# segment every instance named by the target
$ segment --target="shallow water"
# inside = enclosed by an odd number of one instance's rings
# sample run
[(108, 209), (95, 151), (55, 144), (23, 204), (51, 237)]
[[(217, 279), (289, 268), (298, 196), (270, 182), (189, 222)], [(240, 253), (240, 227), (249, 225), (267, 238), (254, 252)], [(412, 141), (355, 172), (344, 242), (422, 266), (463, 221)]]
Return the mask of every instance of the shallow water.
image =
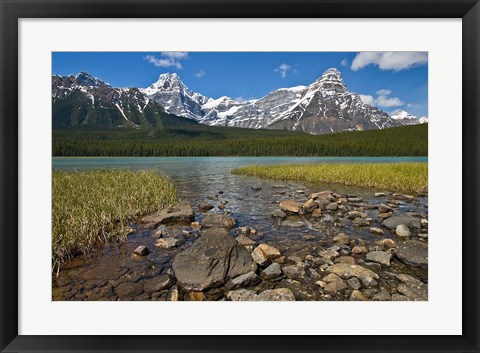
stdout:
[[(200, 221), (206, 215), (197, 209), (198, 201), (204, 201), (216, 207), (209, 212), (220, 213), (227, 212), (238, 221), (237, 227), (248, 226), (257, 230), (256, 238), (278, 248), (283, 255), (304, 257), (315, 252), (318, 245), (326, 246), (331, 245), (331, 237), (340, 231), (347, 233), (354, 239), (363, 239), (369, 242), (378, 239), (368, 231), (369, 227), (355, 228), (347, 221), (341, 228), (307, 217), (289, 217), (288, 222), (282, 224), (271, 217), (270, 213), (278, 207), (278, 202), (283, 199), (294, 199), (303, 203), (309, 193), (329, 189), (337, 193), (355, 195), (363, 198), (365, 203), (379, 204), (388, 201), (387, 197), (374, 198), (373, 193), (387, 190), (352, 187), (336, 185), (288, 182), (231, 174), (231, 170), (240, 166), (256, 164), (311, 163), (380, 163), (403, 162), (426, 162), (428, 158), (420, 157), (397, 158), (387, 157), (344, 157), (340, 158), (290, 157), (173, 157), (119, 158), (53, 158), (53, 169), (72, 170), (83, 170), (97, 168), (142, 169), (154, 169), (171, 177), (177, 186), (179, 198), (191, 204), (195, 212), (195, 220)], [(152, 275), (167, 271), (177, 250), (162, 250), (154, 247), (155, 240), (151, 237), (149, 231), (139, 228), (137, 233), (130, 237), (128, 243), (117, 246), (113, 244), (98, 250), (96, 254), (76, 258), (67, 265), (67, 269), (54, 283), (54, 287), (61, 287), (65, 284), (78, 283), (77, 287), (69, 290), (69, 295), (65, 295), (66, 290), (54, 291), (54, 299), (64, 299), (72, 294), (76, 294), (69, 299), (89, 299), (89, 294), (93, 289), (88, 286), (103, 287), (101, 281), (128, 279), (132, 276), (142, 276), (144, 272), (152, 271)], [(428, 197), (418, 197), (414, 203), (400, 203), (399, 210), (428, 214)], [(145, 262), (135, 262), (130, 257), (131, 252), (137, 245), (147, 245), (152, 251)], [(169, 234), (182, 239), (183, 244), (179, 249), (187, 247), (195, 238), (183, 235), (184, 226), (168, 227)], [(381, 227), (376, 221), (377, 210), (366, 210), (373, 220), (372, 226)], [(385, 237), (396, 237), (387, 231)], [(98, 295), (92, 295), (89, 300), (97, 299)], [(420, 273), (420, 277), (426, 277), (426, 273)], [(149, 298), (138, 296), (139, 300)], [(224, 209), (218, 209), (223, 203)]]

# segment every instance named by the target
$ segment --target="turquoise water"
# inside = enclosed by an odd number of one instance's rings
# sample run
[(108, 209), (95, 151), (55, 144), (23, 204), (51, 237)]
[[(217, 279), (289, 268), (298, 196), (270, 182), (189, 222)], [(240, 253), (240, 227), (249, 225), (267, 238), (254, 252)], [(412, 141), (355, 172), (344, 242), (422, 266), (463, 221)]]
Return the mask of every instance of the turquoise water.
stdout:
[[(176, 184), (180, 199), (186, 201), (195, 206), (200, 201), (210, 200), (215, 206), (222, 200), (228, 202), (228, 210), (243, 223), (254, 224), (263, 219), (271, 225), (270, 214), (277, 206), (278, 201), (284, 196), (278, 194), (276, 186), (280, 184), (285, 184), (285, 191), (287, 195), (299, 189), (304, 190), (306, 194), (327, 188), (331, 188), (339, 193), (352, 193), (361, 195), (366, 199), (372, 197), (372, 191), (384, 191), (338, 185), (309, 184), (298, 182), (285, 182), (242, 175), (232, 175), (231, 170), (237, 167), (248, 165), (267, 165), (289, 163), (383, 163), (406, 162), (427, 162), (427, 157), (269, 157), (124, 157), (100, 158), (53, 158), (53, 170), (85, 170), (97, 168), (140, 169), (154, 169), (171, 177)], [(258, 192), (251, 188), (257, 189), (262, 188)]]

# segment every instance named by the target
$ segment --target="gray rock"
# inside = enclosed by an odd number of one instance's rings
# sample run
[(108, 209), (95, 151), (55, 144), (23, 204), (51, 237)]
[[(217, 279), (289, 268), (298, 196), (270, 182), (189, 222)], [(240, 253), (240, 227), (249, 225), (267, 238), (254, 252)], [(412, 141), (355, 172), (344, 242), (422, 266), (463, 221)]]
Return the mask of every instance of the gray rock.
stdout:
[(115, 292), (120, 299), (129, 300), (130, 300), (144, 292), (143, 287), (142, 283), (123, 282), (124, 283), (120, 283), (115, 289)]
[(399, 260), (407, 265), (415, 267), (420, 267), (426, 269), (428, 266), (428, 245), (423, 242), (413, 240), (409, 240), (398, 244), (398, 246), (395, 250), (395, 255)]
[(279, 204), (280, 209), (281, 209), (286, 212), (299, 213), (302, 206), (298, 202), (291, 200), (282, 200)]
[(223, 214), (209, 214), (201, 221), (201, 225), (206, 228), (222, 227), (225, 228), (230, 229), (234, 227), (236, 225), (237, 221), (235, 218), (227, 216)]
[(231, 290), (243, 287), (253, 286), (259, 283), (260, 279), (253, 270), (247, 273), (239, 276), (238, 276), (233, 279), (229, 280), (225, 285), (225, 287)]
[(334, 203), (331, 203), (326, 206), (326, 209), (330, 211), (334, 211), (338, 210), (338, 205), (335, 201)]
[(254, 299), (257, 295), (255, 291), (244, 289), (240, 289), (236, 290), (231, 290), (227, 293), (226, 297), (231, 300), (234, 301), (252, 301), (256, 299)]
[(357, 217), (351, 222), (356, 226), (369, 226), (370, 224), (370, 223), (367, 219), (359, 217)]
[(175, 275), (180, 286), (189, 291), (202, 291), (206, 289), (222, 285), (229, 280), (243, 274), (256, 270), (256, 266), (247, 250), (241, 245), (222, 228), (213, 228), (204, 232), (200, 238), (189, 248), (178, 254), (173, 261), (172, 268)]
[(372, 234), (377, 235), (384, 235), (384, 231), (380, 228), (376, 227), (371, 227), (369, 230)]
[(300, 268), (294, 265), (290, 265), (292, 266), (287, 266), (282, 269), (283, 272), (286, 276), (287, 277), (291, 279), (300, 281), (300, 280), (304, 279), (305, 275), (305, 272), (303, 268)]
[(339, 292), (344, 292), (348, 287), (342, 279), (334, 281), (327, 283), (327, 284), (324, 288), (324, 292), (331, 295), (335, 295)]
[(306, 225), (305, 223), (300, 220), (295, 221), (295, 220), (286, 219), (281, 222), (281, 226), (286, 227), (294, 228), (298, 228), (305, 227)]
[(273, 263), (262, 271), (260, 275), (263, 279), (268, 280), (272, 280), (277, 278), (281, 276), (282, 274), (282, 270), (280, 264), (276, 263)]
[(286, 214), (283, 210), (279, 209), (274, 210), (271, 214), (272, 217), (283, 219), (286, 218), (287, 215)]
[(398, 225), (403, 224), (410, 228), (421, 228), (420, 220), (417, 218), (404, 214), (393, 214), (392, 216), (384, 220), (382, 224), (387, 228), (391, 230), (395, 230), (396, 229)]
[(314, 211), (319, 206), (318, 202), (317, 202), (313, 199), (309, 199), (302, 206), (305, 211), (305, 212), (310, 213)]
[(366, 258), (367, 261), (370, 261), (378, 263), (386, 267), (390, 267), (390, 260), (392, 255), (390, 253), (382, 251), (374, 251), (367, 253)]
[(178, 287), (177, 285), (173, 285), (168, 291), (166, 300), (169, 301), (179, 301), (180, 296)]
[(168, 275), (164, 274), (155, 277), (149, 280), (144, 283), (144, 291), (148, 293), (158, 292), (161, 290), (170, 288), (173, 284), (173, 282), (170, 276)]
[(428, 299), (428, 287), (425, 285), (420, 286), (410, 282), (400, 284), (397, 288), (397, 291), (402, 294), (406, 296), (408, 299), (416, 301), (427, 301)]
[(325, 259), (330, 260), (331, 260), (339, 256), (339, 254), (337, 250), (333, 249), (329, 249), (327, 250), (323, 250), (319, 251), (319, 256)]
[(135, 254), (140, 256), (144, 256), (148, 255), (149, 251), (149, 249), (145, 246), (139, 246), (132, 252)]
[(241, 245), (242, 245), (246, 247), (249, 246), (254, 246), (256, 243), (243, 234), (242, 234), (235, 238)]
[(192, 208), (187, 204), (181, 204), (176, 206), (163, 209), (151, 215), (146, 216), (142, 218), (142, 222), (152, 224), (156, 227), (160, 224), (165, 224), (175, 222), (190, 222), (194, 220), (194, 214)]
[(334, 259), (334, 262), (337, 263), (344, 263), (354, 265), (356, 262), (354, 257), (350, 256), (345, 256), (345, 255)]
[(393, 300), (391, 301), (407, 301), (409, 300), (408, 297), (405, 296), (400, 294), (393, 294), (391, 299)]
[(355, 277), (353, 277), (349, 279), (348, 278), (347, 283), (352, 289), (357, 290), (361, 288), (361, 283), (359, 279)]
[(214, 208), (214, 206), (203, 201), (200, 201), (198, 205), (199, 210), (203, 212), (205, 212), (210, 210)]
[(227, 298), (233, 301), (295, 301), (295, 297), (293, 293), (289, 289), (285, 288), (278, 288), (271, 290), (267, 290), (259, 294), (257, 294), (253, 291), (243, 289), (231, 291), (227, 294)]
[(405, 225), (404, 224), (400, 224), (396, 227), (395, 232), (395, 234), (400, 237), (409, 237), (411, 236), (411, 232), (409, 228)]
[(180, 241), (179, 239), (173, 238), (161, 238), (156, 241), (155, 246), (161, 248), (166, 249), (170, 249), (177, 246)]
[(343, 244), (348, 244), (350, 240), (350, 237), (347, 235), (343, 233), (339, 233), (333, 237), (333, 242)]
[(269, 265), (271, 261), (270, 260), (265, 252), (259, 246), (252, 251), (251, 256), (255, 263), (259, 265), (260, 266), (264, 267)]
[(352, 292), (349, 300), (352, 301), (364, 301), (368, 299), (358, 290), (353, 290)]
[(391, 301), (392, 299), (390, 293), (386, 290), (385, 289), (381, 289), (379, 292), (372, 297), (372, 300), (377, 301)]
[(369, 287), (373, 285), (376, 279), (379, 279), (379, 276), (374, 272), (368, 269), (358, 265), (351, 265), (342, 263), (338, 263), (328, 267), (326, 270), (327, 272), (336, 274), (343, 279), (348, 279), (352, 277), (356, 277), (361, 280), (364, 285)]
[(334, 222), (334, 218), (330, 215), (325, 215), (322, 219), (323, 222), (330, 223)]

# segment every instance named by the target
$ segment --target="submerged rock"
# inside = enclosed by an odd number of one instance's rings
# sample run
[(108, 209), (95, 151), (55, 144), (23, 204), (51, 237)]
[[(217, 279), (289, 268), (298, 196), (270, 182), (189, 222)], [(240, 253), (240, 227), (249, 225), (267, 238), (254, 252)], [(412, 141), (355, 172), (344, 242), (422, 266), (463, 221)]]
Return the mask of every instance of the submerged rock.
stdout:
[(198, 205), (198, 207), (201, 212), (205, 212), (210, 210), (214, 208), (214, 206), (203, 201), (200, 201)]
[(156, 248), (157, 247), (165, 249), (170, 249), (177, 246), (180, 241), (178, 240), (180, 239), (172, 238), (159, 238), (155, 244)]
[(115, 289), (116, 294), (117, 294), (120, 299), (129, 300), (133, 299), (133, 297), (135, 297), (143, 293), (143, 285), (139, 283), (125, 282), (123, 282), (118, 285)]
[(286, 218), (287, 215), (286, 214), (282, 209), (277, 209), (275, 210), (271, 213), (272, 218), (273, 217), (282, 219)]
[(192, 208), (187, 204), (181, 204), (173, 207), (166, 208), (155, 213), (142, 218), (142, 222), (154, 225), (155, 228), (160, 224), (165, 224), (175, 222), (190, 222), (194, 220), (194, 214)]
[(169, 275), (165, 274), (154, 277), (144, 283), (144, 291), (148, 293), (150, 293), (157, 292), (161, 290), (170, 288), (173, 284), (173, 282)]
[(173, 261), (172, 268), (175, 275), (180, 286), (189, 291), (202, 291), (209, 288), (220, 286), (229, 280), (243, 274), (256, 270), (256, 266), (247, 250), (232, 237), (228, 233), (224, 228), (211, 228), (203, 233), (201, 237), (189, 248), (178, 254)]
[(279, 205), (280, 209), (286, 212), (299, 213), (302, 206), (298, 203), (292, 200), (282, 200)]
[(421, 227), (419, 219), (405, 214), (393, 214), (392, 216), (388, 218), (383, 221), (383, 226), (384, 226), (389, 229), (394, 230), (398, 227), (397, 226), (402, 224), (405, 225), (410, 228), (419, 228)]
[(218, 227), (223, 227), (229, 229), (233, 228), (236, 225), (237, 221), (235, 218), (231, 217), (221, 214), (209, 214), (202, 220), (201, 225), (207, 228)]
[(312, 199), (308, 199), (302, 206), (305, 211), (305, 212), (310, 213), (314, 211), (320, 205), (316, 201)]
[(148, 255), (149, 251), (149, 249), (145, 246), (139, 246), (132, 252), (135, 254), (140, 256), (144, 256)]

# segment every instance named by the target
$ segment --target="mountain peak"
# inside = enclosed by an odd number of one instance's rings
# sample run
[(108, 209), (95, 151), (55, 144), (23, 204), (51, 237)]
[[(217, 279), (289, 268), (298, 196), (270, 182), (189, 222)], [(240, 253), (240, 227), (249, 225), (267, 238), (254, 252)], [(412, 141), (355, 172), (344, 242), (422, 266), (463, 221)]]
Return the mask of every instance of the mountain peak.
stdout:
[(96, 87), (107, 84), (105, 82), (93, 76), (87, 72), (84, 71), (80, 71), (75, 77), (75, 79), (80, 86), (92, 86)]
[(150, 87), (169, 89), (173, 87), (177, 87), (184, 86), (184, 85), (177, 73), (161, 73), (158, 78), (157, 82), (153, 83)]
[(324, 76), (333, 75), (337, 76), (341, 78), (341, 72), (337, 69), (333, 67), (331, 68), (329, 68), (323, 72), (322, 77)]
[(342, 78), (341, 73), (338, 69), (334, 68), (330, 68), (325, 70), (323, 74), (313, 84), (314, 89), (320, 89), (326, 92), (346, 93), (348, 90)]

